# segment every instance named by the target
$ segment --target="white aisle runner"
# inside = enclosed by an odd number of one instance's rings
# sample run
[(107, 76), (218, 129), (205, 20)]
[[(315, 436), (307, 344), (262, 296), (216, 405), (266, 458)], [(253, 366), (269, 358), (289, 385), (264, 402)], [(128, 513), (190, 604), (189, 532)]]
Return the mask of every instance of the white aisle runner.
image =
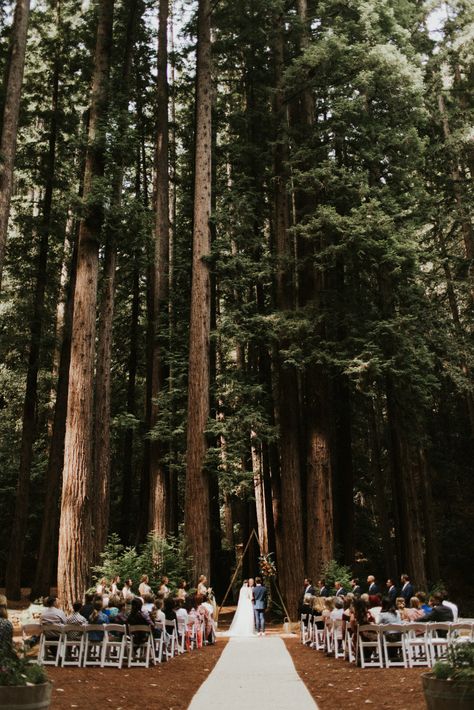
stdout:
[(276, 636), (266, 636), (253, 638), (231, 638), (210, 675), (195, 695), (188, 710), (265, 710), (317, 710), (317, 706), (306, 687), (297, 674), (290, 656), (282, 639)]

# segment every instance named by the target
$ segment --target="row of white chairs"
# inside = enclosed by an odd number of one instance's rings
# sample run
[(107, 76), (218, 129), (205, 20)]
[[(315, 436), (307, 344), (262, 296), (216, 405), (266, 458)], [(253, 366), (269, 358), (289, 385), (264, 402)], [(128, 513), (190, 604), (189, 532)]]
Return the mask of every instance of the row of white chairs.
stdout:
[(304, 644), (338, 658), (344, 659), (352, 663), (360, 663), (360, 667), (397, 667), (411, 668), (419, 666), (432, 667), (435, 662), (446, 657), (450, 644), (466, 641), (474, 642), (474, 622), (426, 623), (372, 624), (358, 626), (355, 635), (346, 621), (329, 619), (321, 616), (309, 618), (302, 614), (300, 625), (300, 640)]
[(54, 625), (30, 624), (22, 626), (23, 641), (26, 645), (33, 639), (40, 640), (37, 661), (44, 665), (85, 667), (89, 666), (112, 667), (145, 667), (172, 659), (174, 656), (196, 648), (204, 638), (203, 625), (197, 620), (188, 627), (185, 619), (180, 623), (169, 620), (156, 622), (154, 629), (147, 625), (103, 624), (92, 624), (82, 625), (76, 624)]

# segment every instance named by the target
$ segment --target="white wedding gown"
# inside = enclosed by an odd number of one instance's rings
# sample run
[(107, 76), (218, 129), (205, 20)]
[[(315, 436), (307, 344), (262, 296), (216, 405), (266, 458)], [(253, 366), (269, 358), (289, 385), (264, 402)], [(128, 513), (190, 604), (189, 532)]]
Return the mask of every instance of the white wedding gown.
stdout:
[(247, 586), (244, 586), (240, 589), (238, 605), (233, 619), (227, 635), (231, 637), (249, 637), (255, 635), (254, 616), (254, 612), (252, 598), (252, 589)]

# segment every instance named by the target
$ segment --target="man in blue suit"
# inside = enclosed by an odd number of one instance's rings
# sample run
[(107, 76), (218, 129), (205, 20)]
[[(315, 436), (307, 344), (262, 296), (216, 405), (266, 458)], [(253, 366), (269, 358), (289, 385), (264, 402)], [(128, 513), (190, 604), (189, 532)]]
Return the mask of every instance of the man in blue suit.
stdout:
[(404, 598), (407, 605), (409, 604), (410, 600), (414, 595), (414, 588), (410, 581), (409, 575), (405, 574), (401, 574), (401, 581), (402, 587), (400, 592), (400, 596)]
[(387, 596), (389, 597), (390, 601), (395, 602), (396, 599), (398, 595), (398, 591), (395, 584), (393, 579), (389, 578), (386, 583), (387, 591)]
[(259, 636), (265, 635), (265, 612), (267, 605), (267, 599), (268, 593), (266, 587), (262, 584), (262, 580), (260, 577), (256, 577), (255, 581), (256, 585), (253, 589), (254, 612), (256, 629)]

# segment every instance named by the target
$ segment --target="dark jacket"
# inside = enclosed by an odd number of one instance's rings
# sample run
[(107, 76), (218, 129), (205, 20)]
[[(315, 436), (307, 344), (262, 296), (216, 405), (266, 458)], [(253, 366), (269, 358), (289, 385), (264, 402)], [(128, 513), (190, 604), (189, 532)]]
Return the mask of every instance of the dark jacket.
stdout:
[(267, 605), (267, 597), (268, 593), (266, 587), (262, 585), (256, 585), (253, 589), (253, 597), (256, 610), (265, 610)]
[(319, 591), (319, 595), (322, 597), (329, 597), (330, 595), (329, 589), (325, 586), (322, 586)]
[(389, 588), (387, 592), (387, 595), (391, 601), (395, 601), (398, 595), (398, 591), (396, 587), (393, 584), (392, 587)]
[(423, 622), (438, 622), (445, 623), (453, 621), (453, 615), (452, 610), (448, 607), (442, 604), (432, 607), (431, 611), (416, 621)]
[(401, 589), (400, 592), (400, 596), (404, 598), (406, 602), (409, 602), (412, 597), (413, 597), (414, 593), (414, 588), (412, 584), (408, 583), (406, 587)]

